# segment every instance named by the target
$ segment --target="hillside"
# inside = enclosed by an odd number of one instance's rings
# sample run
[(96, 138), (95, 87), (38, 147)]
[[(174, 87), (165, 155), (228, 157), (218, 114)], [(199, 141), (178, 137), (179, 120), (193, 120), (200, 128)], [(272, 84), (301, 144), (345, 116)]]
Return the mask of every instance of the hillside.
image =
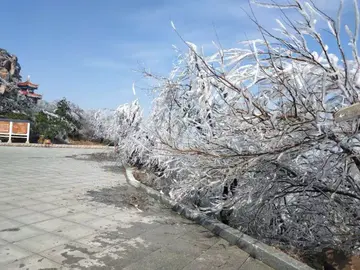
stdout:
[(58, 101), (52, 102), (41, 100), (34, 102), (34, 100), (20, 93), (20, 89), (17, 84), (22, 81), (21, 68), (17, 56), (8, 52), (7, 50), (0, 48), (0, 118), (7, 118), (29, 120), (31, 121), (31, 136), (33, 142), (37, 142), (40, 137), (46, 138), (56, 142), (67, 143), (71, 140), (91, 140), (95, 139), (91, 125), (92, 112), (86, 112), (76, 105), (68, 101), (64, 98)]
[(21, 79), (20, 70), (21, 72), (21, 67), (19, 63), (18, 64), (18, 59), (16, 55), (11, 54), (4, 49), (0, 48), (0, 93), (8, 92), (16, 89), (17, 88), (16, 83), (17, 83), (22, 80)]

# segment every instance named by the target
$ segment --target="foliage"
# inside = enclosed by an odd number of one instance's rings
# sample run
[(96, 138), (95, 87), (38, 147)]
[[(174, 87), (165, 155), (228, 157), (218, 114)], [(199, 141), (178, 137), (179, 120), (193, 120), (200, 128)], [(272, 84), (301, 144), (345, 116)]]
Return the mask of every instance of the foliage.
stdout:
[(55, 111), (55, 115), (56, 114), (61, 117), (67, 118), (71, 118), (69, 116), (70, 108), (68, 103), (65, 98), (64, 98), (59, 101), (58, 101), (56, 105), (57, 107)]
[(73, 139), (88, 139), (89, 125), (87, 117), (90, 116), (76, 105), (68, 101), (64, 98), (59, 101), (51, 103), (45, 101), (41, 101), (37, 104), (35, 104), (28, 98), (22, 95), (18, 95), (16, 90), (10, 92), (6, 92), (2, 95), (0, 95), (0, 116), (8, 118), (17, 119), (30, 120), (32, 123), (32, 129), (31, 131), (32, 137), (37, 137), (41, 135), (47, 138), (52, 139), (57, 138), (65, 142), (69, 136)]
[(35, 107), (35, 105), (31, 100), (24, 96), (17, 93), (17, 91), (11, 91), (9, 92), (5, 92), (4, 94), (0, 94), (0, 114), (5, 114), (15, 112), (13, 113), (17, 113), (24, 114), (30, 116)]
[(53, 142), (55, 138), (63, 137), (60, 139), (64, 139), (64, 136), (68, 133), (70, 128), (69, 127), (65, 121), (64, 121), (59, 117), (55, 117), (50, 115), (43, 112), (40, 112), (36, 115), (35, 120), (35, 126), (34, 130), (36, 130), (38, 134), (42, 135), (45, 139), (49, 139)]
[[(74, 108), (75, 106), (69, 102), (64, 98), (62, 100), (58, 101), (56, 105), (57, 107), (54, 113), (59, 116), (66, 121), (71, 127), (71, 128), (68, 135), (73, 138), (78, 138), (80, 137), (79, 132), (82, 126), (81, 122), (82, 118), (82, 114), (76, 114), (74, 109), (70, 108), (72, 107)], [(79, 111), (79, 109), (76, 105), (76, 109), (78, 109)]]
[(54, 113), (63, 118), (70, 123), (74, 125), (75, 128), (80, 129), (81, 127), (81, 123), (80, 123), (82, 116), (82, 114), (76, 114), (75, 110), (75, 106), (78, 112), (81, 109), (76, 106), (77, 105), (72, 104), (64, 98), (59, 101), (58, 101), (56, 105), (57, 107)]
[(37, 112), (43, 112), (49, 116), (47, 117), (59, 118), (59, 120), (66, 129), (61, 129), (62, 133), (57, 136), (61, 137), (65, 140), (69, 137), (73, 139), (93, 139), (92, 135), (94, 132), (91, 128), (89, 120), (91, 119), (93, 112), (89, 111), (83, 111), (80, 107), (69, 101), (64, 98), (60, 100), (55, 102), (51, 102), (41, 101), (37, 106)]
[(26, 120), (32, 120), (30, 119), (32, 118), (27, 115), (22, 113), (6, 112), (8, 113), (0, 114), (0, 118), (14, 119), (15, 121), (15, 119)]
[[(125, 141), (132, 135), (137, 133), (142, 119), (142, 112), (139, 104), (137, 100), (130, 104), (121, 105), (115, 110), (99, 110), (92, 114), (89, 121), (91, 126), (91, 129), (95, 131), (93, 137), (98, 139), (107, 140), (116, 144), (124, 145), (128, 144)], [(125, 151), (128, 149), (124, 148), (122, 149)]]
[(32, 129), (30, 133), (33, 140), (40, 136), (44, 136), (50, 138), (57, 138), (65, 142), (70, 138), (74, 140), (85, 140), (94, 139), (95, 130), (93, 129), (91, 121), (95, 112), (91, 111), (84, 111), (78, 106), (64, 98), (55, 102), (49, 102), (42, 100), (35, 102), (30, 98), (20, 93), (20, 89), (16, 84), (21, 80), (20, 71), (21, 69), (16, 56), (9, 53), (5, 49), (0, 49), (0, 68), (5, 69), (8, 75), (0, 77), (0, 117), (30, 120)]

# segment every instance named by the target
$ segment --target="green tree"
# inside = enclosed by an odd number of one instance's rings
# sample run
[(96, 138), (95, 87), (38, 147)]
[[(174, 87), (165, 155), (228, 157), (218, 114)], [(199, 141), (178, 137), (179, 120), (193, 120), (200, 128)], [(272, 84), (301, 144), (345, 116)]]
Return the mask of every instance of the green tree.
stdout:
[(67, 135), (72, 138), (79, 138), (80, 134), (79, 133), (79, 129), (80, 131), (82, 125), (80, 121), (73, 117), (72, 104), (64, 98), (57, 102), (55, 113), (63, 119), (69, 124), (68, 133)]
[(68, 120), (71, 120), (71, 110), (68, 101), (67, 102), (66, 98), (64, 98), (57, 102), (57, 110), (56, 108), (55, 113), (61, 117), (62, 117)]
[(55, 117), (48, 115), (44, 112), (40, 112), (36, 115), (35, 120), (35, 129), (38, 134), (44, 136), (45, 140), (46, 139), (54, 140), (57, 136), (66, 135), (70, 130), (70, 129), (67, 123), (59, 117)]

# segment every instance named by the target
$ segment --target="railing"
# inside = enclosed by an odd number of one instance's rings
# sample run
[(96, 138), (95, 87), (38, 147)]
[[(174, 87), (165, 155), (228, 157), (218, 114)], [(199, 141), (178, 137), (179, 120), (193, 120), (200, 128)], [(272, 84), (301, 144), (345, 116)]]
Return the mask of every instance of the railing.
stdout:
[(0, 117), (0, 138), (6, 138), (8, 139), (8, 143), (12, 143), (12, 138), (22, 138), (26, 139), (26, 143), (29, 143), (30, 131), (30, 122), (26, 120), (1, 119)]

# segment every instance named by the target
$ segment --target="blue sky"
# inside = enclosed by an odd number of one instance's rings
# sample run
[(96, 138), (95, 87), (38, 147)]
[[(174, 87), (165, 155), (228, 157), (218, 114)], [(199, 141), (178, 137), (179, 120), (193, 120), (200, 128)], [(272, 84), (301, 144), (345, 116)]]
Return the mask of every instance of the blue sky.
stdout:
[[(141, 74), (135, 71), (145, 67), (157, 73), (166, 75), (170, 71), (175, 55), (171, 45), (183, 46), (181, 41), (171, 28), (170, 21), (174, 21), (176, 27), (184, 38), (208, 49), (212, 41), (216, 39), (214, 27), (224, 48), (234, 46), (238, 41), (257, 36), (257, 32), (241, 8), (247, 8), (247, 0), (109, 0), (98, 1), (94, 0), (64, 0), (60, 1), (38, 0), (28, 0), (10, 1), (1, 0), (0, 16), (2, 23), (0, 47), (18, 56), (22, 69), (23, 78), (30, 74), (32, 82), (40, 84), (39, 92), (49, 101), (65, 97), (85, 108), (114, 108), (118, 105), (133, 100), (132, 87), (133, 82), (138, 87), (137, 94), (146, 111), (150, 106), (151, 96), (144, 90), (139, 89), (148, 86)], [(268, 9), (256, 9), (259, 18), (271, 27), (275, 18), (273, 11)], [(333, 0), (317, 0), (318, 5), (331, 13), (336, 9), (336, 5), (329, 5)], [(351, 21), (351, 15), (344, 19)]]

